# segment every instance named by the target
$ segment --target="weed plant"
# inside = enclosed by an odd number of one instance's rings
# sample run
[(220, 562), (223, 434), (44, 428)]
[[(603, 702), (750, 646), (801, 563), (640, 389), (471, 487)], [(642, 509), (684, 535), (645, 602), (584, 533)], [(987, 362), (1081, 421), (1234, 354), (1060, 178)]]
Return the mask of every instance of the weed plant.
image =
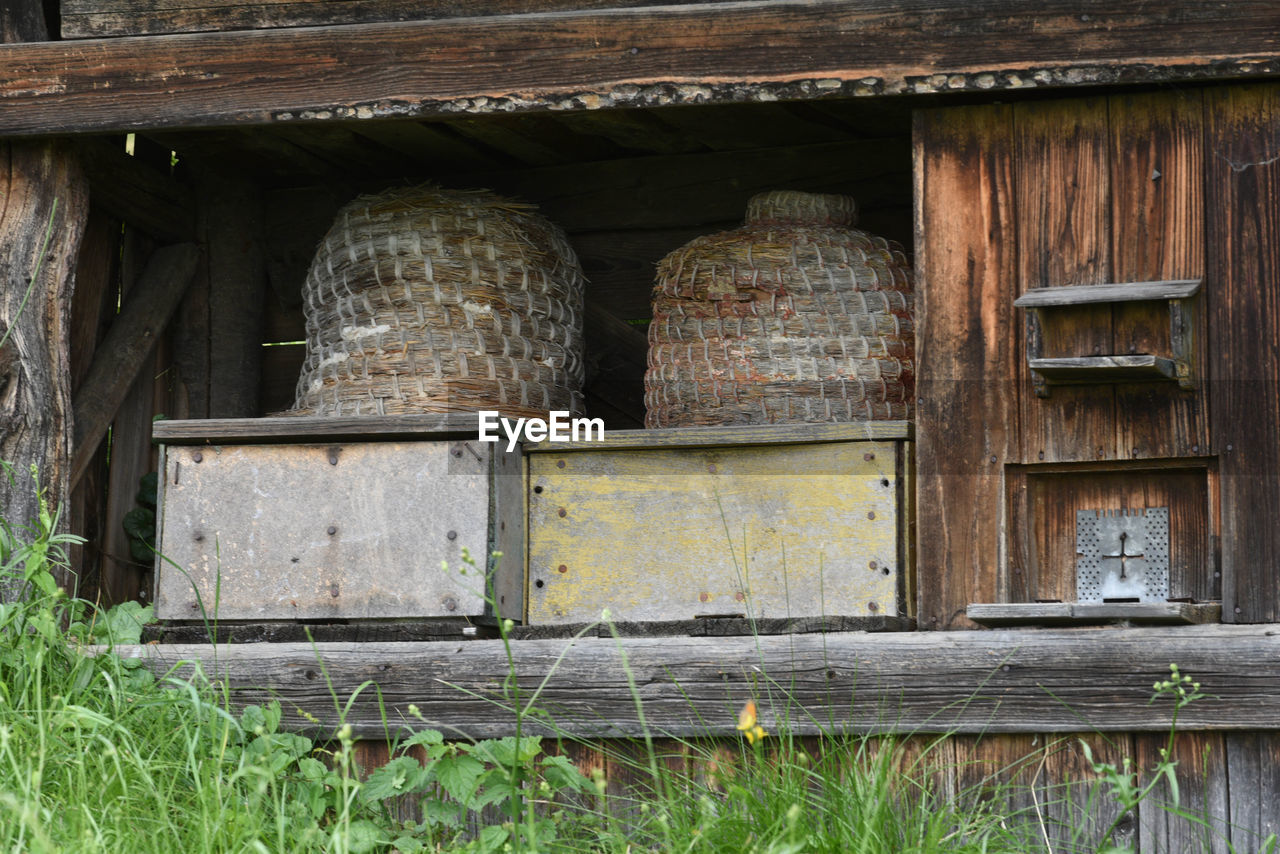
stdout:
[[(0, 852), (406, 852), (867, 852), (1023, 852), (1047, 838), (1040, 813), (1006, 806), (1019, 802), (1019, 790), (1000, 772), (958, 793), (939, 783), (952, 771), (935, 741), (840, 735), (805, 740), (765, 729), (745, 702), (736, 740), (644, 740), (637, 758), (614, 751), (605, 762), (633, 782), (618, 788), (599, 770), (586, 775), (564, 755), (565, 742), (524, 735), (527, 720), (553, 724), (538, 704), (541, 687), (522, 696), (513, 677), (500, 701), (515, 715), (517, 736), (476, 742), (450, 741), (424, 725), (394, 744), (390, 761), (375, 770), (356, 767), (351, 727), (343, 723), (323, 742), (282, 730), (283, 709), (277, 701), (236, 711), (224, 686), (200, 674), (155, 676), (135, 659), (120, 658), (111, 648), (137, 642), (151, 610), (132, 603), (102, 613), (55, 587), (53, 569), (67, 565), (64, 549), (76, 539), (58, 533), (58, 518), (42, 501), (38, 520), (22, 528), (0, 520), (0, 572), (20, 582), (24, 597), (0, 606)], [(1133, 769), (1094, 764), (1099, 791), (1119, 805), (1119, 818), (1153, 797), (1154, 783), (1141, 784)], [(1175, 670), (1155, 694), (1174, 696), (1178, 710), (1201, 696), (1199, 686)], [(1174, 784), (1174, 812), (1179, 813), (1170, 747), (1150, 778)], [(1102, 850), (1076, 833), (1057, 850)], [(514, 673), (509, 623), (500, 632)]]

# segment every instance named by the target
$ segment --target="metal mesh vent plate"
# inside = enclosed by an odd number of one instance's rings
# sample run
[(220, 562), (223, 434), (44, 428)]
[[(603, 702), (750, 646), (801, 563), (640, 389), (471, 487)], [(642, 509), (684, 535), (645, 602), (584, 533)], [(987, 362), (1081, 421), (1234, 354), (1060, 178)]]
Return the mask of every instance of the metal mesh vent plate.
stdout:
[(1169, 507), (1158, 507), (1141, 510), (1077, 510), (1076, 515), (1076, 599), (1080, 602), (1101, 602), (1118, 599), (1136, 599), (1141, 602), (1164, 602), (1169, 598)]

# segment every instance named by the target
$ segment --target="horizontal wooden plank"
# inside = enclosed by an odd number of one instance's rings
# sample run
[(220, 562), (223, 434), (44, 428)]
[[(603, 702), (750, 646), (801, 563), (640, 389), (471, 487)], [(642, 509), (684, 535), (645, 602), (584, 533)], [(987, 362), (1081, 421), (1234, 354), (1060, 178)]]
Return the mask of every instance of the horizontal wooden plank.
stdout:
[(679, 636), (702, 637), (740, 637), (857, 631), (862, 632), (890, 632), (913, 631), (916, 623), (911, 618), (899, 616), (842, 616), (825, 615), (814, 617), (791, 617), (755, 619), (739, 616), (639, 622), (587, 623), (548, 625), (525, 625), (512, 627), (511, 637), (519, 640), (538, 639), (571, 639), (577, 636), (606, 638), (615, 637), (662, 637)]
[[(593, 638), (513, 642), (511, 663), (523, 698), (539, 690), (538, 704), (550, 717), (525, 717), (525, 734), (564, 730), (585, 738), (642, 735), (630, 684), (635, 684), (652, 735), (734, 735), (737, 713), (747, 699), (756, 699), (765, 728), (776, 732), (781, 719), (797, 734), (849, 731), (1061, 732), (1098, 731), (1162, 731), (1170, 725), (1172, 705), (1167, 698), (1151, 703), (1151, 684), (1168, 676), (1171, 661), (1200, 683), (1207, 696), (1181, 711), (1178, 725), (1185, 730), (1280, 730), (1280, 627), (1212, 626), (893, 633), (843, 633), (733, 638)], [(430, 723), (464, 737), (512, 735), (517, 722), (502, 692), (509, 674), (503, 643), (497, 639), (449, 643), (150, 645), (120, 647), (122, 656), (141, 658), (155, 672), (191, 673), (183, 661), (198, 662), (207, 674), (228, 678), (235, 704), (281, 700), (289, 728), (316, 730), (297, 710), (314, 715), (326, 732), (338, 724), (332, 685), (340, 704), (361, 688), (346, 717), (358, 737), (385, 737), (380, 701), (391, 729), (408, 720), (408, 706), (414, 703)]]
[(1053, 384), (1099, 384), (1156, 380), (1177, 380), (1176, 366), (1173, 360), (1148, 354), (1074, 357), (1032, 358), (1027, 361), (1030, 369)]
[[(307, 26), (458, 17), (472, 17), (522, 13), (644, 6), (651, 0), (468, 0), (78, 0), (76, 0), (63, 0), (61, 7), (61, 37), (71, 38)], [(667, 0), (673, 5), (700, 0)]]
[(1188, 298), (1198, 292), (1202, 284), (1202, 279), (1178, 280), (1034, 288), (1028, 290), (1014, 301), (1015, 306), (1026, 308), (1085, 305), (1105, 303), (1177, 299)]
[(152, 430), (153, 439), (168, 444), (242, 444), (301, 441), (338, 441), (475, 438), (478, 431), (478, 416), (468, 413), (456, 413), (447, 415), (433, 414), (327, 418), (311, 416), (289, 416), (262, 418), (167, 420), (155, 421)]
[(912, 423), (907, 421), (868, 421), (851, 423), (809, 423), (676, 428), (607, 431), (602, 438), (588, 442), (573, 443), (545, 441), (527, 445), (526, 450), (531, 453), (564, 453), (568, 451), (602, 451), (635, 448), (700, 448), (722, 446), (805, 444), (856, 441), (880, 441), (909, 440), (912, 436)]
[[(475, 413), (453, 413), (446, 415), (435, 414), (325, 418), (310, 416), (286, 416), (265, 418), (162, 420), (153, 423), (153, 439), (166, 444), (248, 444), (270, 442), (364, 441), (477, 438), (480, 421)], [(867, 440), (908, 440), (912, 432), (910, 421), (888, 421), (845, 424), (804, 424), (612, 431), (591, 442), (570, 443), (546, 441), (526, 446), (529, 452), (563, 452), (567, 450), (608, 450), (649, 447), (707, 447), (723, 445), (746, 445), (816, 443)]]
[(968, 606), (967, 615), (972, 621), (991, 627), (1023, 625), (1078, 625), (1117, 622), (1140, 624), (1194, 624), (1218, 622), (1221, 617), (1221, 603), (1164, 602), (1160, 603), (1119, 603), (1037, 602), (1033, 603), (976, 603)]
[(1245, 0), (1227, 5), (1173, 0), (1154, 6), (1135, 0), (1058, 0), (1030, 5), (1013, 0), (987, 0), (978, 11), (966, 0), (777, 0), (458, 19), (4, 45), (0, 51), (0, 134), (27, 134), (438, 115), (465, 111), (475, 113), (914, 93), (954, 92), (1254, 76), (1280, 72), (1280, 8), (1268, 0)]

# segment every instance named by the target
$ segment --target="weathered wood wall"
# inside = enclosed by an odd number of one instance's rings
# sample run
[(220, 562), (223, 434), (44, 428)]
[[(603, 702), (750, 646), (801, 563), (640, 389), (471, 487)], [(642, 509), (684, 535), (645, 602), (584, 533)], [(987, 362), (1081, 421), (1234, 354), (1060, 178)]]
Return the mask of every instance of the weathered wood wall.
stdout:
[[(1070, 560), (1038, 554), (1050, 542), (1074, 543), (1074, 509), (1192, 503), (1174, 515), (1184, 545), (1174, 544), (1174, 595), (1224, 599), (1224, 619), (1248, 623), (1280, 619), (1274, 574), (1280, 541), (1276, 426), (1280, 402), (1274, 370), (1280, 314), (1275, 310), (1277, 224), (1270, 199), (1280, 132), (1272, 113), (1276, 87), (1263, 85), (920, 112), (916, 137), (917, 258), (920, 271), (920, 531), (921, 625), (942, 628), (963, 626), (968, 603), (1071, 598)], [(1049, 398), (1034, 396), (1027, 366), (1025, 317), (1011, 302), (1029, 288), (1204, 277), (1196, 310), (1195, 391), (1158, 383), (1052, 387)], [(1075, 309), (1052, 341), (1046, 333), (1046, 355), (1152, 352), (1168, 340), (1168, 308), (1161, 302)], [(1104, 472), (1120, 472), (1109, 494)], [(1051, 469), (1063, 478), (1033, 480)]]

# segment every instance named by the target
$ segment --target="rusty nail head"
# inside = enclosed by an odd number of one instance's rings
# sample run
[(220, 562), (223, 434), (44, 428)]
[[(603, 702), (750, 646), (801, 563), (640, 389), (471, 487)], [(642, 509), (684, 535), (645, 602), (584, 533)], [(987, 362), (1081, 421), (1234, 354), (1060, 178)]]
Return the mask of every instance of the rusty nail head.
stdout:
[(745, 594), (740, 591), (735, 594), (735, 600), (740, 602), (745, 601)]
[(336, 582), (334, 582), (329, 585), (329, 592), (331, 597), (335, 598), (339, 597), (340, 593), (340, 585)]
[(455, 599), (451, 597), (447, 597), (443, 600), (443, 604), (446, 610), (451, 611), (455, 611), (457, 608), (457, 603)]
[(863, 454), (864, 461), (871, 461), (875, 459), (875, 454), (869, 452)]
[(991, 455), (989, 459), (990, 463), (994, 464), (997, 462), (997, 458), (995, 455)]
[(878, 611), (879, 607), (877, 602), (872, 601), (868, 603), (868, 609), (871, 611)]
[(337, 533), (337, 529), (335, 525), (330, 525), (327, 529), (327, 533), (331, 536), (335, 535)]
[(702, 592), (699, 596), (699, 600), (704, 603), (710, 601), (710, 594), (706, 592)]
[(1045, 456), (1044, 451), (1040, 451), (1039, 453), (1038, 451), (1038, 458), (1039, 460), (1043, 460)]
[(192, 454), (192, 460), (196, 463), (201, 463), (203, 459), (203, 456), (201, 452), (198, 451)]
[(336, 450), (331, 450), (328, 457), (329, 464), (336, 466), (338, 463), (338, 454)]
[(558, 509), (558, 516), (563, 518), (568, 514), (565, 508), (562, 507)]
[(870, 520), (874, 520), (876, 517), (876, 515), (874, 511), (869, 511), (867, 514), (867, 518)]
[(565, 564), (560, 564), (558, 567), (558, 572), (564, 574), (562, 573), (567, 573), (568, 569)]
[(565, 468), (566, 462), (562, 459), (557, 461), (557, 467), (562, 469)]
[(878, 562), (873, 560), (869, 562), (869, 568), (873, 570), (878, 569)]

